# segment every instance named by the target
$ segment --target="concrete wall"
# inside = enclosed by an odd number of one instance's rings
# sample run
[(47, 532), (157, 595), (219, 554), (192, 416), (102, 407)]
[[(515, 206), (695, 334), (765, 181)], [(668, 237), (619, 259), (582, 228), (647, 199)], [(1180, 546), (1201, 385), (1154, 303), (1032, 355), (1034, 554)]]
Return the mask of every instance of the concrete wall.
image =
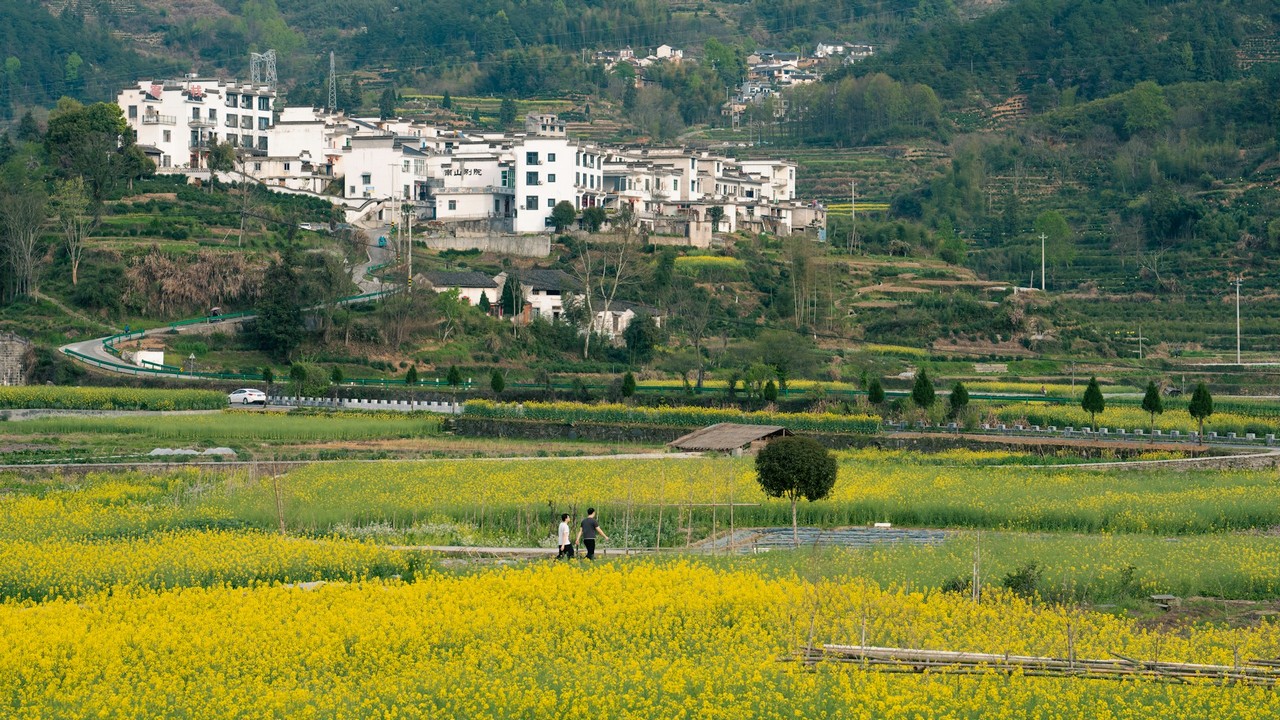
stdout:
[(31, 342), (11, 333), (0, 333), (0, 386), (10, 386), (25, 385), (29, 383)]
[(548, 257), (551, 251), (549, 236), (543, 235), (514, 236), (509, 235), (478, 235), (474, 236), (442, 237), (426, 237), (419, 240), (428, 248), (439, 250), (467, 250), (478, 249), (485, 252), (526, 257)]

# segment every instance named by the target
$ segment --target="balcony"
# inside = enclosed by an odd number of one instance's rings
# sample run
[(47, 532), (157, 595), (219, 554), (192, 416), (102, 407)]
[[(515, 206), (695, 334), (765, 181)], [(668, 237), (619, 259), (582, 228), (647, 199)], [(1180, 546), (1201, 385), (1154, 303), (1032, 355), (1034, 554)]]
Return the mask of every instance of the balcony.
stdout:
[(194, 128), (211, 128), (216, 126), (216, 121), (211, 119), (201, 118), (191, 118), (188, 123), (189, 127)]
[(168, 115), (144, 114), (141, 118), (142, 125), (176, 125), (176, 117)]

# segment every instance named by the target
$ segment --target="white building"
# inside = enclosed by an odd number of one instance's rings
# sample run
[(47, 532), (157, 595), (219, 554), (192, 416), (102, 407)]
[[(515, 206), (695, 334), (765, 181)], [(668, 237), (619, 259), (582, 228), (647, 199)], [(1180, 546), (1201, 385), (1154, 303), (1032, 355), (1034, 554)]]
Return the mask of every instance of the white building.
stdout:
[(255, 155), (269, 155), (275, 125), (274, 108), (276, 93), (274, 86), (189, 76), (181, 80), (143, 81), (119, 93), (117, 102), (135, 133), (140, 146), (155, 149), (159, 168), (206, 169), (209, 149), (214, 142), (228, 142), (237, 147), (245, 148)]

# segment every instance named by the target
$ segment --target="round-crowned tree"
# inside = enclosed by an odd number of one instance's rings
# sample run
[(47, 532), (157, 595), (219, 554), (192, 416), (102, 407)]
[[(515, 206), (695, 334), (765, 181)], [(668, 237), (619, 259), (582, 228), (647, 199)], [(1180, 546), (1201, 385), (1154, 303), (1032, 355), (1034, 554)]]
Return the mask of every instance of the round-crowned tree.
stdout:
[(771, 497), (788, 499), (791, 503), (793, 534), (793, 544), (798, 546), (797, 507), (799, 499), (803, 498), (811, 502), (828, 497), (837, 479), (837, 461), (826, 448), (813, 439), (800, 437), (782, 437), (769, 442), (758, 454), (756, 460), (757, 479), (765, 493)]

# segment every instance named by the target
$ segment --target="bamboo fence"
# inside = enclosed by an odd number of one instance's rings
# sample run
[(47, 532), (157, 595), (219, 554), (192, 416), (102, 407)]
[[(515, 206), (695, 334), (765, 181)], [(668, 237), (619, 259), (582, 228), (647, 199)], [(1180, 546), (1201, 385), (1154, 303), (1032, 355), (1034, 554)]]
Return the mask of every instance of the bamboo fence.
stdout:
[(803, 648), (798, 656), (809, 666), (819, 663), (853, 663), (875, 671), (962, 674), (1017, 673), (1025, 676), (1062, 677), (1108, 680), (1145, 679), (1170, 683), (1204, 682), (1274, 687), (1280, 676), (1280, 660), (1253, 659), (1242, 665), (1219, 665), (1138, 660), (1113, 653), (1110, 659), (1065, 658), (849, 645), (824, 645)]

